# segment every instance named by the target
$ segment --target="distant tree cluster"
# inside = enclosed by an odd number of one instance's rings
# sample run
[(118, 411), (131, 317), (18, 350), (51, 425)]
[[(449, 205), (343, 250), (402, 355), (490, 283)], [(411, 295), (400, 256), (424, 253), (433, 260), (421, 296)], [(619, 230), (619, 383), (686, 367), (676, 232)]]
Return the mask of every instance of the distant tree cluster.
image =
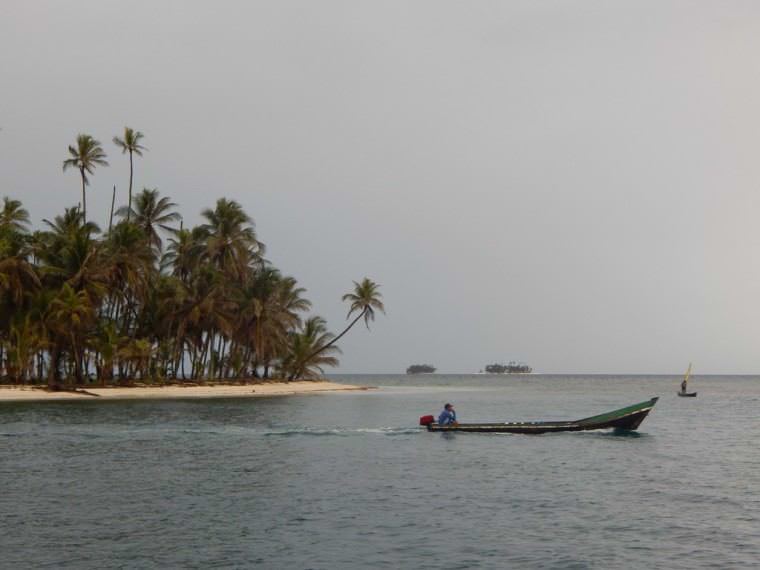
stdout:
[(255, 231), (254, 222), (237, 202), (224, 198), (202, 212), (203, 224), (184, 228), (174, 202), (150, 188), (132, 195), (133, 155), (143, 154), (142, 134), (127, 128), (123, 137), (114, 137), (115, 145), (130, 156), (130, 179), (128, 203), (112, 213), (107, 232), (85, 218), (86, 188), (96, 166), (107, 166), (106, 155), (99, 142), (88, 135), (79, 135), (63, 165), (80, 171), (82, 201), (32, 232), (29, 214), (20, 201), (4, 197), (0, 214), (0, 379), (14, 383), (47, 382), (49, 386), (175, 379), (235, 379), (271, 376), (290, 379), (318, 377), (326, 366), (338, 365), (336, 342), (362, 317), (367, 324), (383, 306), (377, 284), (367, 279), (354, 283), (354, 290), (342, 298), (350, 304), (349, 316), (359, 313), (338, 337), (328, 331), (323, 317), (306, 315), (312, 306), (294, 277), (284, 275), (264, 258), (265, 249)]
[(491, 364), (486, 366), (485, 369), (486, 373), (493, 374), (508, 374), (506, 373), (514, 374), (521, 373), (526, 374), (532, 372), (532, 368), (524, 363), (511, 361), (507, 364)]
[(437, 369), (433, 366), (428, 364), (415, 364), (408, 367), (405, 374), (411, 374), (434, 373)]

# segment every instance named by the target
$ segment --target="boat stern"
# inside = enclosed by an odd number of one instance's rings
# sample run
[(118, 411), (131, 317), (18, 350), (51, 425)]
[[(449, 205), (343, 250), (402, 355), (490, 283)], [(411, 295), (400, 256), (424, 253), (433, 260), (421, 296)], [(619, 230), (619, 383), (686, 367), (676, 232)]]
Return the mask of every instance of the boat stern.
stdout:
[(424, 415), (420, 417), (419, 421), (419, 425), (428, 428), (434, 423), (435, 419), (433, 415)]

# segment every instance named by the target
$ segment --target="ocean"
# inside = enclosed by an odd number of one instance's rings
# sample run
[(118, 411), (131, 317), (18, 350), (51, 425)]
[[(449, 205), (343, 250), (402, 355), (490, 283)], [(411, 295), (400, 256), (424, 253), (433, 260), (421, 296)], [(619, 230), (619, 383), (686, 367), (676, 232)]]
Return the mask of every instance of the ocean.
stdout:
[[(677, 398), (677, 376), (514, 376), (333, 376), (336, 381), (380, 386), (372, 391), (251, 399), (144, 401), (0, 403), (0, 568), (270, 568), (274, 569), (439, 568), (601, 569), (614, 568), (756, 568), (760, 562), (760, 377), (693, 376), (688, 387), (699, 392), (698, 398)], [(578, 419), (655, 397), (661, 398), (638, 432), (624, 436), (603, 432), (526, 435), (429, 433), (416, 426), (420, 415), (438, 413), (445, 402), (453, 402), (461, 421)]]

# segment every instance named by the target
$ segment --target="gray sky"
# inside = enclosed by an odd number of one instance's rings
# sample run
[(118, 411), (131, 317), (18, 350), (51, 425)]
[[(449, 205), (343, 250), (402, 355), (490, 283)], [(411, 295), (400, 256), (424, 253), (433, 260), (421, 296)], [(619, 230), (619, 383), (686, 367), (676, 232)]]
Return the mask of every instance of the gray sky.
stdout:
[(341, 372), (396, 372), (415, 362), (433, 362), (441, 371), (474, 372), (490, 362), (519, 358), (543, 372), (682, 372), (691, 359), (697, 373), (758, 373), (760, 365), (760, 3), (732, 1), (399, 1), (154, 2), (3, 0), (0, 13), (0, 193), (22, 199), (37, 223), (80, 200), (77, 172), (60, 172), (66, 149), (80, 131), (102, 140), (112, 166), (97, 171), (88, 194), (88, 213), (105, 225), (113, 183), (125, 198), (129, 161), (109, 142), (126, 124), (144, 132), (150, 152), (136, 164), (136, 186), (155, 186), (175, 200), (189, 224), (221, 195), (238, 200), (252, 216), (274, 264), (302, 281), (317, 309), (337, 332), (346, 318), (339, 296), (365, 274), (381, 283), (389, 313), (370, 332), (358, 328), (345, 338)]

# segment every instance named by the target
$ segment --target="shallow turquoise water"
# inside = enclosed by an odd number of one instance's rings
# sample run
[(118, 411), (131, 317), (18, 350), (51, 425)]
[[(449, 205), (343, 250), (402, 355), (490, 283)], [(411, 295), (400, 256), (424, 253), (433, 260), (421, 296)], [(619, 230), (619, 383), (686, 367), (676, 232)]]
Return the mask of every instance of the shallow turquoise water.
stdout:
[[(0, 567), (7, 568), (511, 568), (755, 568), (760, 558), (760, 419), (760, 378), (696, 376), (690, 385), (700, 393), (697, 399), (676, 398), (677, 377), (487, 376), (345, 377), (339, 380), (383, 386), (378, 391), (261, 399), (0, 404)], [(419, 415), (437, 412), (445, 400), (454, 402), (461, 420), (577, 419), (657, 396), (661, 399), (636, 436), (617, 436), (601, 432), (542, 435), (441, 435), (420, 431), (416, 426)]]

